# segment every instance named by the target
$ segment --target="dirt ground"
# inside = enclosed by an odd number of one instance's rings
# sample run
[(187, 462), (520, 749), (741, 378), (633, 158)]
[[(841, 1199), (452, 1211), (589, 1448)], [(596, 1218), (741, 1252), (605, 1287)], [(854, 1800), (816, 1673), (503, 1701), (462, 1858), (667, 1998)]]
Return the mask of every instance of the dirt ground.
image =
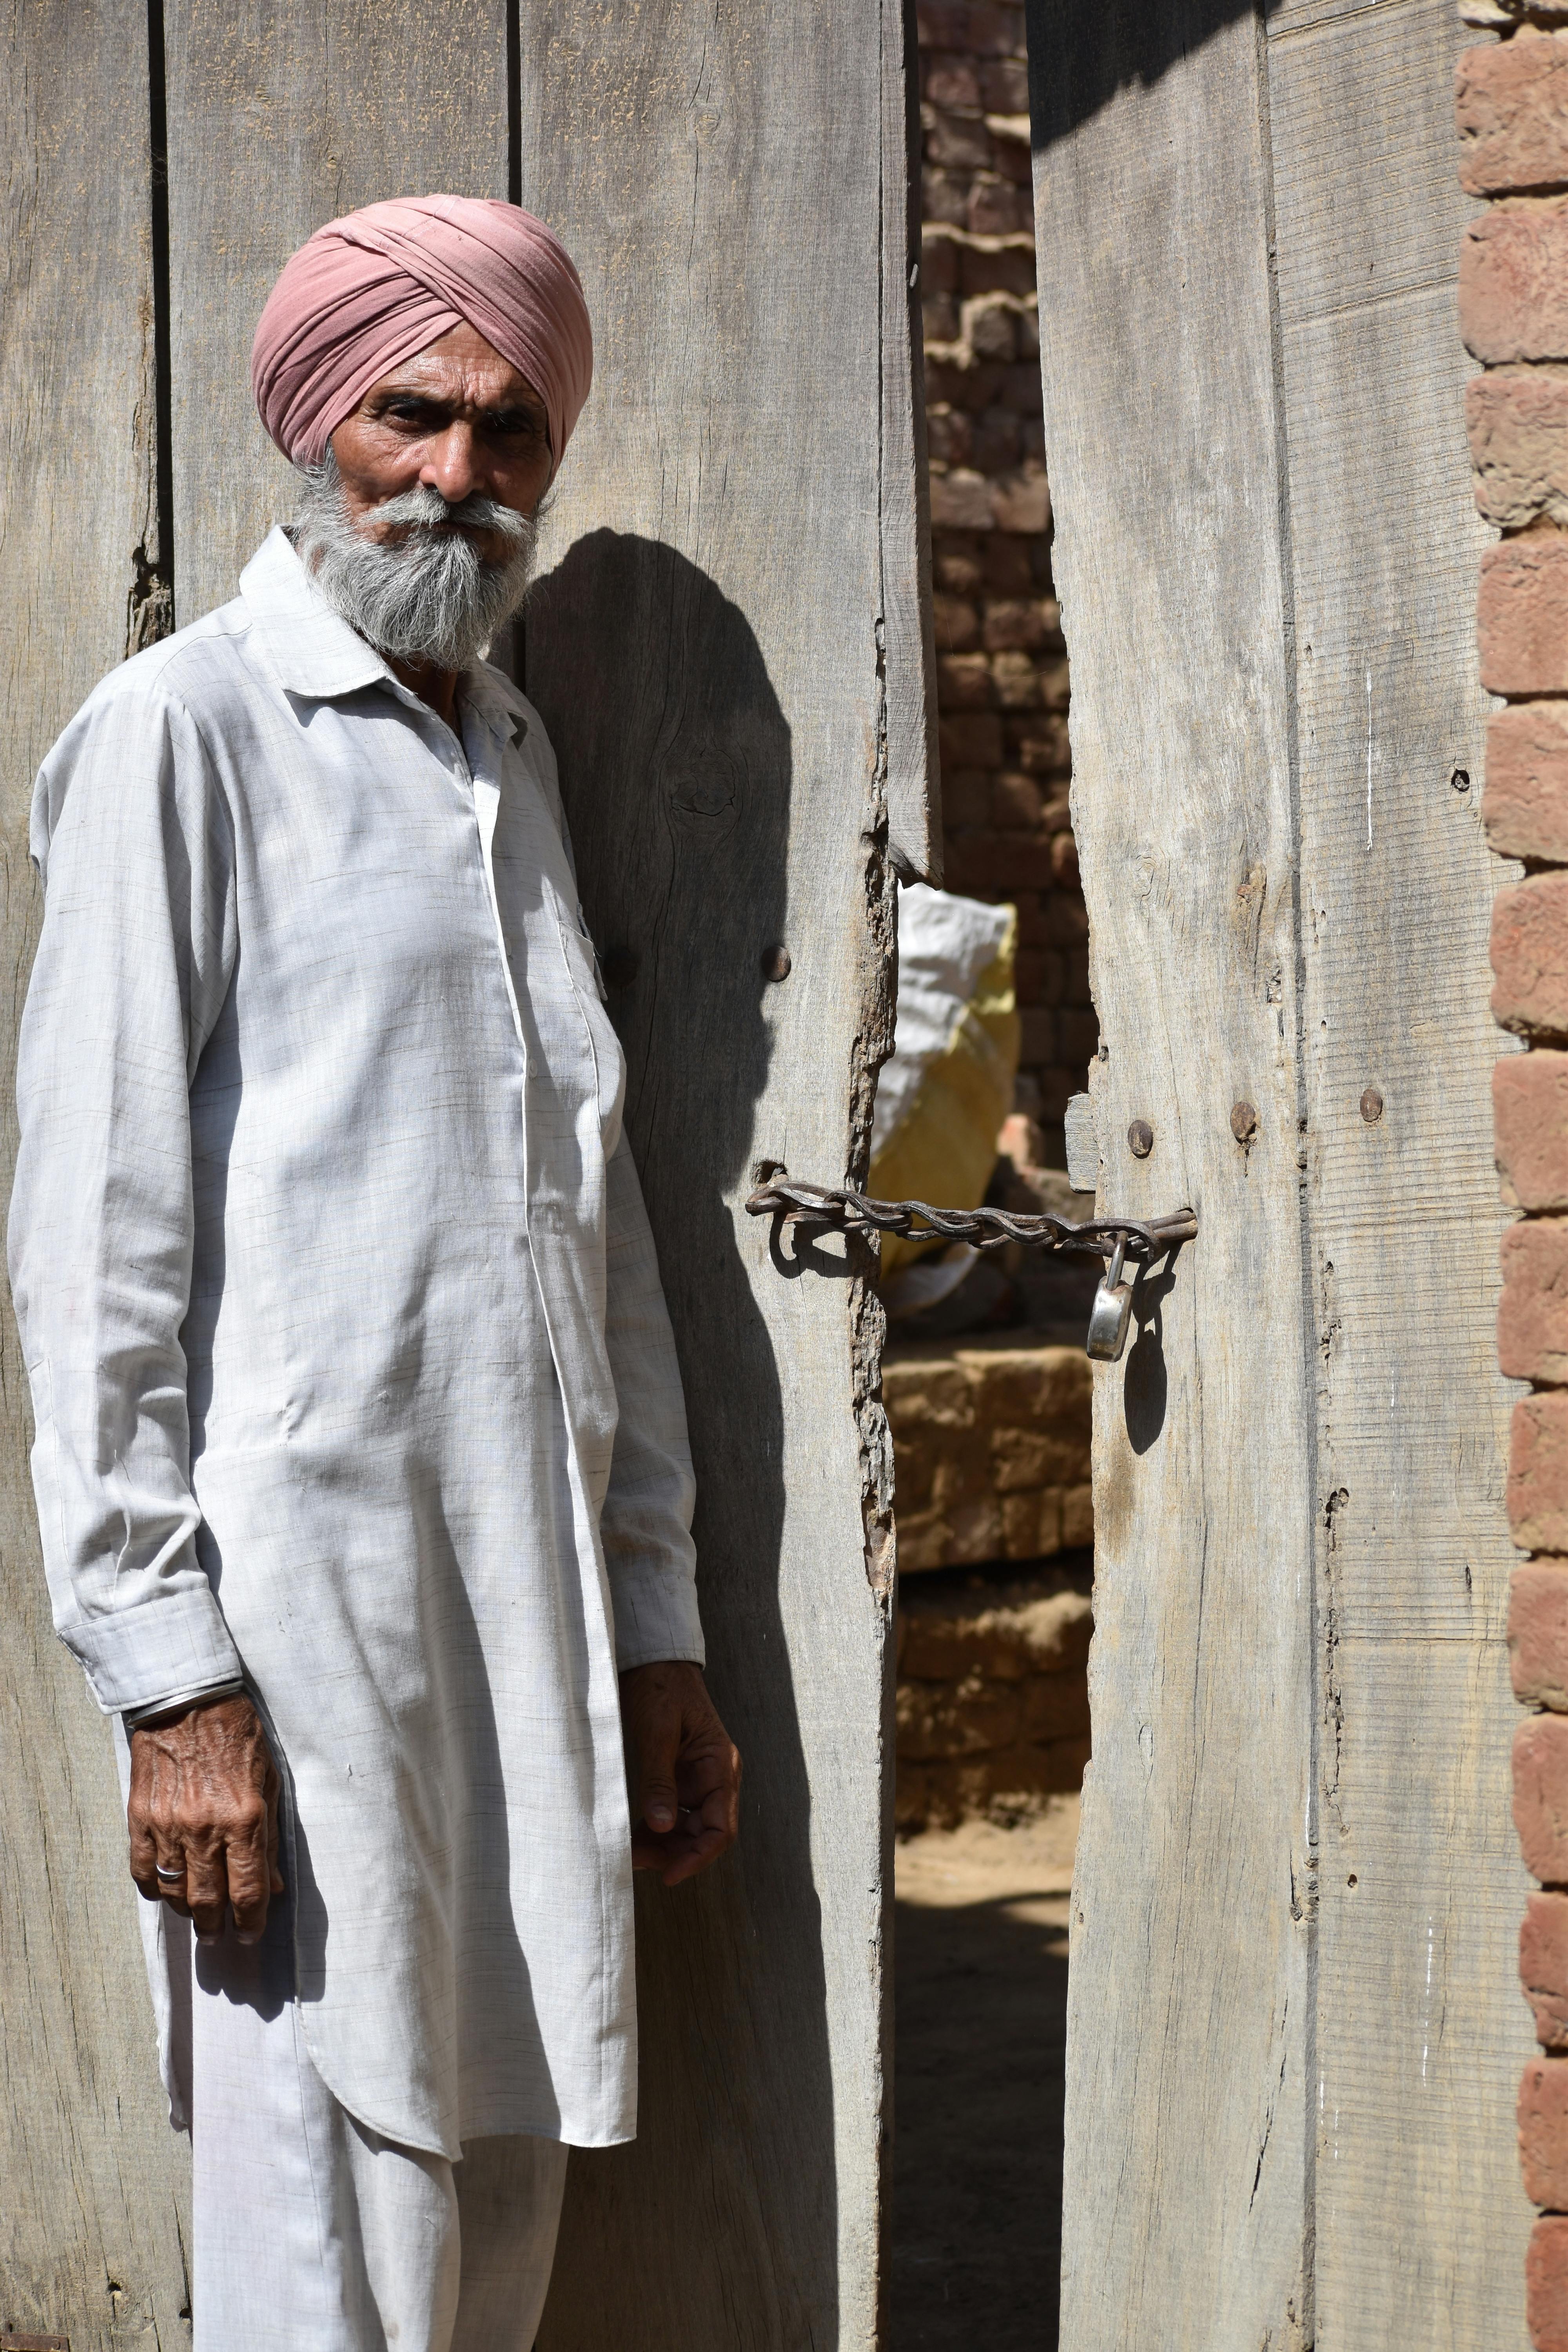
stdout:
[(891, 2352), (1055, 2352), (1058, 2341), (1063, 2073), (1068, 1965), (1068, 1900), (1079, 1811), (1077, 1797), (1057, 1800), (1043, 1820), (1009, 1829), (975, 1822), (952, 1832), (929, 1832), (903, 1843), (897, 1851), (895, 2162), (890, 2294)]

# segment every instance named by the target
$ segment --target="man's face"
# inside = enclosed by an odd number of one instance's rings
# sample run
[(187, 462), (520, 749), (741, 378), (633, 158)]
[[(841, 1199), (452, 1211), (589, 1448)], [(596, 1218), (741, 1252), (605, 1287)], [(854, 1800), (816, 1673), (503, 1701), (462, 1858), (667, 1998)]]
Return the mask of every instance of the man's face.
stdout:
[[(489, 498), (525, 517), (532, 517), (553, 471), (545, 406), (536, 388), (466, 322), (380, 380), (334, 431), (331, 440), (347, 511), (364, 536), (384, 542), (396, 541), (404, 527), (376, 520), (372, 509), (421, 484), (435, 488), (451, 507), (474, 495)], [(464, 531), (485, 563), (502, 563), (510, 551), (498, 534), (454, 521), (435, 528)]]

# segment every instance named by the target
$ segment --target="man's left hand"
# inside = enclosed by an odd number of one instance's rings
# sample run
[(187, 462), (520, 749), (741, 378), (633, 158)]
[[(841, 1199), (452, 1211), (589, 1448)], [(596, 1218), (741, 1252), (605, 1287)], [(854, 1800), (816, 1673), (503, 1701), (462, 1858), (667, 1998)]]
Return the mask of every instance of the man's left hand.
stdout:
[(705, 1869), (728, 1849), (738, 1833), (741, 1759), (718, 1715), (698, 1666), (685, 1662), (661, 1662), (629, 1669), (619, 1679), (633, 1811), (632, 1853), (634, 1869), (654, 1869), (670, 1887)]

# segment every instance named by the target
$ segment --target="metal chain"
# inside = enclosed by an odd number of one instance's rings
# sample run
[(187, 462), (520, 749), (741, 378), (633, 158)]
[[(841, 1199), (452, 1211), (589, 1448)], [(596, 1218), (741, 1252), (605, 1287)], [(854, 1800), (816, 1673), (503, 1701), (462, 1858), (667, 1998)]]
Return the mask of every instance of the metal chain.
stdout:
[(916, 1201), (892, 1202), (872, 1199), (848, 1188), (826, 1188), (787, 1177), (787, 1171), (779, 1167), (750, 1196), (744, 1205), (751, 1215), (774, 1215), (789, 1224), (810, 1224), (846, 1230), (872, 1230), (921, 1238), (943, 1238), (969, 1243), (981, 1251), (996, 1249), (1013, 1241), (1036, 1249), (1085, 1251), (1110, 1260), (1121, 1242), (1129, 1256), (1145, 1264), (1158, 1258), (1198, 1234), (1197, 1217), (1189, 1207), (1145, 1222), (1114, 1217), (1092, 1219), (1078, 1223), (1049, 1212), (1024, 1214), (989, 1206), (968, 1211), (940, 1208)]

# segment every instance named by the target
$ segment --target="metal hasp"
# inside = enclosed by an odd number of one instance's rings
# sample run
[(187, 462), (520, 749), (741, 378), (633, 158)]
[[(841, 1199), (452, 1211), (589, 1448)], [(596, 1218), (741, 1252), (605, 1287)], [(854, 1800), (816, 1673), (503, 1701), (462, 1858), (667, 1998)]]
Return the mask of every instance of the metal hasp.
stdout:
[(750, 1215), (773, 1215), (780, 1223), (963, 1241), (982, 1251), (996, 1249), (1012, 1241), (1027, 1247), (1095, 1254), (1110, 1261), (1096, 1296), (1086, 1349), (1096, 1360), (1117, 1361), (1125, 1344), (1136, 1278), (1122, 1279), (1124, 1262), (1130, 1255), (1141, 1267), (1166, 1255), (1197, 1235), (1198, 1220), (1190, 1206), (1146, 1222), (1109, 1216), (1076, 1223), (1051, 1213), (1023, 1214), (986, 1206), (972, 1210), (945, 1209), (915, 1201), (891, 1202), (870, 1198), (848, 1188), (826, 1188), (789, 1177), (783, 1165), (762, 1163), (756, 1171), (762, 1181), (744, 1203)]

